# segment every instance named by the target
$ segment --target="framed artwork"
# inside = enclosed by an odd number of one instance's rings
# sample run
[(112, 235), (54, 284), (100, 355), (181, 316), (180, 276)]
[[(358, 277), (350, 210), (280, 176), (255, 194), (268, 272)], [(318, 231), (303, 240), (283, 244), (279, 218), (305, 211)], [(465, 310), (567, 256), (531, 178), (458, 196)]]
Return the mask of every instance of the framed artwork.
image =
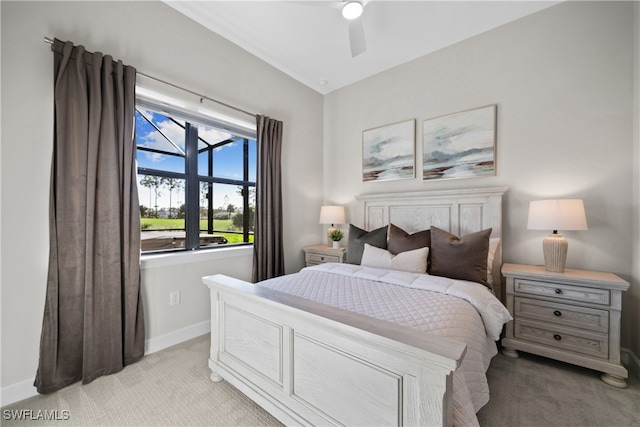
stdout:
[(488, 106), (429, 119), (423, 122), (423, 180), (469, 178), (487, 176), (492, 176), (496, 174), (495, 148), (496, 138), (496, 115), (497, 105)]
[(400, 179), (415, 179), (415, 119), (409, 120), (363, 131), (363, 182)]

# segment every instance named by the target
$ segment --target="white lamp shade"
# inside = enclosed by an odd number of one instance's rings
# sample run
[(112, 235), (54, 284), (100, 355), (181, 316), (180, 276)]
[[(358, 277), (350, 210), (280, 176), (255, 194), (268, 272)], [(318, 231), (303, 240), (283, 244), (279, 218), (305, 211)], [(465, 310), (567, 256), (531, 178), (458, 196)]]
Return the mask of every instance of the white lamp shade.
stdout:
[(532, 230), (588, 230), (583, 200), (579, 199), (560, 199), (558, 200), (542, 200), (530, 202), (527, 229)]
[(321, 207), (319, 223), (322, 224), (345, 224), (345, 211), (343, 206), (323, 206)]

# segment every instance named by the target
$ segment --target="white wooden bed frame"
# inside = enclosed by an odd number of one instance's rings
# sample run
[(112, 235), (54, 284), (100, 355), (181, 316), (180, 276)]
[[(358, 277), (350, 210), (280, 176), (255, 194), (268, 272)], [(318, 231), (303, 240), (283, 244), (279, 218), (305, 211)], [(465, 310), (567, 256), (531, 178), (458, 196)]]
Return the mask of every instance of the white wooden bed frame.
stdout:
[[(411, 329), (253, 285), (230, 277), (216, 275), (203, 278), (211, 293), (211, 344), (209, 365), (213, 382), (225, 379), (286, 425), (414, 425), (427, 426), (452, 424), (452, 373), (459, 367), (466, 350), (466, 344), (443, 337), (416, 332)], [(501, 237), (502, 196), (507, 188), (481, 188), (464, 190), (446, 190), (357, 196), (359, 225), (369, 230), (393, 223), (410, 233), (433, 225), (459, 235), (493, 227), (492, 237)], [(495, 285), (500, 283), (501, 255), (498, 250), (493, 268)]]

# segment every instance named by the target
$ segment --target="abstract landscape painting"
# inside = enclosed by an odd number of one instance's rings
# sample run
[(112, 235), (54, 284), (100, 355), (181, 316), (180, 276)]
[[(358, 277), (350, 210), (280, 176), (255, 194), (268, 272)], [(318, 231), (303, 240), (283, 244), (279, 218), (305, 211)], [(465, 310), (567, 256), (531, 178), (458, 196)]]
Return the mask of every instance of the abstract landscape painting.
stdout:
[(409, 120), (372, 129), (363, 132), (363, 181), (378, 181), (398, 179), (413, 179), (415, 175), (415, 119)]
[(423, 121), (423, 180), (440, 179), (468, 178), (495, 175), (496, 104), (485, 107), (452, 114)]

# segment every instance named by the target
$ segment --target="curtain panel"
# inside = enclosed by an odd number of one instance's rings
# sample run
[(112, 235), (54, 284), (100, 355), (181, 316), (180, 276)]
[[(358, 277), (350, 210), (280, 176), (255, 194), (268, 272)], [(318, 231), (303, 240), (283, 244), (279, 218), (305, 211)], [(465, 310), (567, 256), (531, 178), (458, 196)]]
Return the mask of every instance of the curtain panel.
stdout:
[(284, 266), (283, 237), (282, 196), (281, 162), (282, 132), (283, 122), (265, 116), (257, 115), (257, 147), (258, 151), (257, 166), (256, 200), (253, 263), (253, 281), (256, 282), (283, 275), (285, 271)]
[(39, 362), (35, 385), (40, 393), (50, 393), (80, 380), (86, 384), (100, 376), (117, 372), (143, 357), (145, 332), (140, 287), (140, 225), (135, 163), (134, 118), (136, 69), (113, 61), (112, 56), (88, 52), (82, 47), (55, 39), (53, 44), (54, 64), (54, 143), (51, 174), (50, 201), (50, 254)]

